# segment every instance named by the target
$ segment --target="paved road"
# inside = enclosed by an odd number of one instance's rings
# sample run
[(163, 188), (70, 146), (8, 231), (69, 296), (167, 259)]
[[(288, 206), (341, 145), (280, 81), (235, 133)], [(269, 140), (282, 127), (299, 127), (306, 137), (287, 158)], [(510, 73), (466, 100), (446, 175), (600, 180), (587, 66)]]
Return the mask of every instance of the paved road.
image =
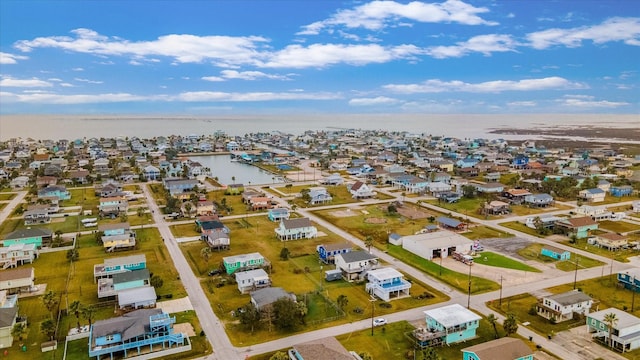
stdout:
[(0, 212), (0, 224), (4, 222), (11, 214), (16, 207), (23, 201), (27, 194), (27, 192), (25, 191), (18, 191), (20, 192), (16, 192), (16, 196), (11, 200), (6, 205)]

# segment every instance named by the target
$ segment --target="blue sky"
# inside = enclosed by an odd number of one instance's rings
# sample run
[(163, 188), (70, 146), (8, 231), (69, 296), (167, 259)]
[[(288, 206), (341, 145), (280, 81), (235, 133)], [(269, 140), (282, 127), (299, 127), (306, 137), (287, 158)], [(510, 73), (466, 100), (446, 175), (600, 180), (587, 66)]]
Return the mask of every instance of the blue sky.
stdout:
[(0, 4), (0, 112), (6, 114), (37, 113), (156, 113), (179, 114), (383, 113), (640, 113), (640, 4), (633, 0), (505, 0), (391, 1), (269, 0), (187, 1), (55, 1), (3, 0)]

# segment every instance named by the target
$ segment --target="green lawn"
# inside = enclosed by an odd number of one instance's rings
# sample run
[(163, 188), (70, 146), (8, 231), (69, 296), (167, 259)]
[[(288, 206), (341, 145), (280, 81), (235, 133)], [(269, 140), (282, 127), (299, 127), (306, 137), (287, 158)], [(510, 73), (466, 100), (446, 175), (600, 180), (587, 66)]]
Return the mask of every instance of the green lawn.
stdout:
[(16, 197), (16, 193), (0, 193), (0, 201), (7, 200), (11, 200)]
[(629, 257), (636, 256), (640, 254), (639, 250), (628, 249), (626, 250), (610, 251), (604, 248), (603, 248), (588, 244), (585, 239), (580, 239), (577, 243), (573, 244), (569, 241), (563, 241), (562, 244), (568, 246), (593, 253), (602, 256), (622, 262), (629, 262)]
[(479, 254), (480, 256), (475, 258), (476, 263), (485, 265), (525, 271), (532, 272), (541, 272), (541, 271), (533, 267), (527, 265), (519, 261), (506, 257), (502, 255), (491, 252), (485, 251)]
[[(449, 285), (461, 291), (466, 292), (468, 291), (469, 278), (468, 274), (460, 273), (440, 266), (438, 262), (427, 260), (404, 249), (400, 246), (393, 245), (389, 245), (388, 253), (404, 263), (408, 264)], [(477, 294), (497, 290), (500, 288), (498, 283), (479, 277), (471, 276), (471, 294)]]
[(629, 232), (636, 231), (640, 230), (640, 226), (639, 225), (626, 222), (622, 221), (612, 221), (606, 220), (599, 222), (599, 228), (611, 231), (617, 233), (624, 233)]
[[(556, 268), (563, 271), (574, 271), (576, 267), (576, 262), (573, 260), (576, 259), (576, 254), (572, 252), (570, 254), (570, 260), (564, 261), (559, 261), (546, 256), (541, 255), (541, 250), (544, 244), (534, 243), (525, 248), (518, 250), (518, 254), (528, 259), (534, 260), (545, 263), (555, 263)], [(581, 269), (594, 267), (603, 265), (605, 264), (597, 260), (582, 256), (583, 255), (577, 255), (578, 261), (578, 268)]]
[[(265, 216), (245, 219), (222, 220), (231, 230), (232, 241), (230, 250), (212, 253), (208, 261), (201, 255), (201, 249), (205, 247), (204, 243), (199, 241), (180, 244), (181, 249), (195, 274), (202, 277), (201, 284), (211, 303), (212, 308), (225, 324), (232, 342), (237, 346), (244, 346), (271, 340), (297, 333), (368, 318), (368, 313), (357, 313), (353, 311), (357, 306), (364, 309), (370, 307), (369, 296), (365, 289), (364, 283), (351, 283), (343, 281), (323, 282), (324, 270), (331, 270), (334, 266), (320, 265), (316, 253), (316, 245), (344, 242), (340, 237), (320, 227), (319, 231), (325, 232), (327, 236), (284, 243), (276, 239), (273, 230), (278, 224), (269, 221)], [(272, 285), (294, 293), (303, 299), (306, 293), (309, 312), (306, 320), (308, 325), (293, 332), (269, 331), (265, 328), (259, 329), (249, 336), (249, 331), (237, 323), (231, 312), (249, 302), (249, 295), (239, 293), (233, 277), (224, 275), (211, 277), (205, 275), (212, 268), (220, 268), (222, 257), (250, 252), (258, 252), (271, 262), (271, 271)], [(411, 297), (395, 300), (389, 303), (392, 307), (376, 309), (376, 313), (385, 314), (440, 302), (448, 299), (445, 295), (409, 277), (412, 282)], [(338, 296), (346, 295), (348, 300), (344, 317), (327, 322), (317, 321), (335, 315), (330, 305), (311, 294), (321, 289), (325, 297), (335, 302)], [(281, 260), (278, 255), (285, 245), (291, 254), (290, 260)], [(433, 298), (419, 300), (416, 296), (425, 293), (432, 294)], [(224, 281), (224, 286), (218, 285)]]
[(7, 203), (0, 203), (0, 210), (4, 209), (7, 205)]
[(199, 236), (200, 232), (196, 231), (196, 226), (193, 222), (192, 224), (185, 224), (169, 226), (172, 233), (176, 238), (183, 237), (188, 237)]
[(528, 234), (534, 236), (541, 238), (544, 238), (544, 236), (540, 235), (535, 229), (531, 228), (520, 222), (516, 221), (511, 221), (513, 222), (506, 222), (500, 223), (498, 224), (502, 226), (508, 228)]
[(460, 234), (472, 240), (477, 240), (489, 238), (496, 238), (496, 237), (500, 238), (505, 237), (503, 238), (513, 237), (513, 234), (508, 233), (486, 226), (481, 225), (479, 226), (470, 226), (468, 231)]

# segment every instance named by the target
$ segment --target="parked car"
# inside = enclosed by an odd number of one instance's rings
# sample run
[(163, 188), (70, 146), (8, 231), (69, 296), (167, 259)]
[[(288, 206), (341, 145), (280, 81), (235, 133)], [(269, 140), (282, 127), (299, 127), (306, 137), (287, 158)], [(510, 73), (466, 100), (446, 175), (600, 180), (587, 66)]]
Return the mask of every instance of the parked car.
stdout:
[(210, 276), (219, 275), (223, 273), (223, 270), (219, 269), (214, 269), (208, 272), (209, 277)]
[(380, 326), (385, 325), (387, 324), (387, 320), (384, 318), (376, 318), (373, 322), (374, 326)]

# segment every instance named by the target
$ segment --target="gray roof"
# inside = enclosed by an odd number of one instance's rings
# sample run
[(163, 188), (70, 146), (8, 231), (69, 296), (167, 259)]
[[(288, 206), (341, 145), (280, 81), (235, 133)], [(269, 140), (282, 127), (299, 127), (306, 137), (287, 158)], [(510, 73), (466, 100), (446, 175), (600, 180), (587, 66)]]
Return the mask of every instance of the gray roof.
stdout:
[(140, 270), (130, 271), (119, 273), (113, 274), (113, 283), (116, 284), (124, 283), (137, 280), (148, 279), (150, 278), (149, 274), (149, 270), (145, 268)]
[(12, 326), (13, 322), (16, 318), (17, 312), (18, 312), (18, 308), (19, 307), (16, 306), (9, 308), (0, 308), (0, 328), (2, 328)]
[(446, 217), (438, 217), (437, 220), (437, 222), (445, 225), (451, 227), (457, 227), (462, 224), (459, 220), (454, 219)]
[(146, 258), (145, 254), (138, 254), (129, 256), (110, 258), (106, 258), (104, 261), (104, 265), (107, 266), (125, 265), (142, 263), (146, 263)]
[(591, 297), (579, 291), (570, 291), (564, 293), (552, 295), (547, 297), (547, 299), (553, 300), (558, 303), (565, 306), (583, 302), (591, 300)]
[(150, 286), (144, 286), (135, 288), (122, 290), (117, 293), (118, 301), (119, 306), (121, 307), (136, 303), (156, 301), (157, 297), (154, 287)]
[(4, 240), (10, 240), (27, 238), (36, 237), (48, 237), (52, 236), (52, 232), (48, 229), (36, 228), (27, 228), (25, 229), (20, 229), (13, 232), (5, 236)]
[(509, 337), (505, 337), (499, 339), (486, 342), (462, 349), (463, 352), (471, 352), (477, 355), (479, 359), (504, 360), (508, 360), (519, 359), (525, 356), (533, 354), (533, 352), (523, 340)]
[(266, 288), (260, 289), (251, 293), (251, 297), (256, 307), (256, 308), (260, 309), (264, 306), (271, 304), (282, 298), (291, 298), (292, 295), (279, 287), (270, 287)]
[(377, 259), (378, 257), (375, 256), (365, 251), (361, 250), (359, 251), (353, 251), (341, 254), (336, 255), (336, 257), (341, 256), (346, 263), (349, 263), (361, 261)]
[(607, 314), (611, 313), (615, 314), (615, 315), (618, 320), (614, 328), (621, 330), (633, 326), (640, 324), (640, 318), (630, 314), (625, 311), (620, 310), (616, 308), (608, 308), (600, 311), (588, 314), (587, 317), (595, 319), (601, 322), (604, 322), (604, 318)]
[(329, 337), (327, 338), (319, 339), (300, 344), (293, 345), (293, 347), (301, 356), (304, 360), (324, 360), (328, 359), (339, 360), (353, 360), (354, 358), (347, 350), (344, 346), (333, 337)]
[(92, 326), (92, 335), (93, 339), (103, 337), (112, 334), (121, 334), (122, 340), (123, 341), (142, 335), (149, 331), (149, 317), (153, 315), (162, 314), (162, 309), (141, 309), (122, 315), (124, 316), (104, 320), (96, 321)]
[(282, 220), (283, 224), (286, 229), (294, 229), (301, 228), (310, 227), (312, 226), (311, 222), (309, 218), (295, 218), (293, 219), (286, 219)]

